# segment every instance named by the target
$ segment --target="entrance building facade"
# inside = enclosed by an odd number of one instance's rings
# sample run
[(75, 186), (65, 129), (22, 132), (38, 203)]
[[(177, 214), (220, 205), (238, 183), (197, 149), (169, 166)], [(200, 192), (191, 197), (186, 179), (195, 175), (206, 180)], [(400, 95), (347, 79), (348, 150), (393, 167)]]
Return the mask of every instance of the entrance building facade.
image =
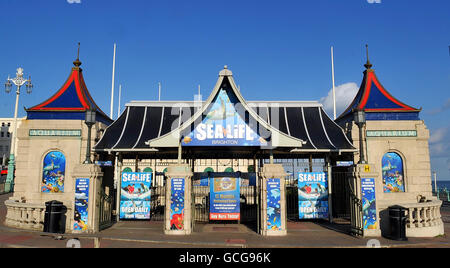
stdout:
[[(410, 236), (433, 236), (441, 234), (440, 205), (431, 195), (431, 178), (429, 174), (428, 133), (424, 124), (418, 125), (419, 119), (400, 117), (399, 122), (387, 123), (387, 118), (378, 117), (366, 125), (367, 133), (360, 139), (352, 117), (355, 107), (363, 100), (362, 108), (373, 103), (390, 104), (378, 100), (387, 91), (382, 88), (376, 98), (366, 97), (366, 81), (373, 81), (372, 93), (379, 84), (366, 70), (363, 83), (354, 103), (336, 122), (330, 119), (320, 103), (312, 101), (248, 101), (243, 98), (234, 80), (232, 72), (226, 67), (220, 72), (217, 83), (206, 101), (131, 101), (117, 120), (112, 121), (94, 103), (82, 78), (81, 63), (77, 60), (69, 78), (61, 89), (49, 99), (27, 110), (27, 118), (23, 120), (18, 135), (18, 160), (14, 196), (6, 202), (8, 209), (6, 224), (15, 227), (38, 230), (43, 228), (45, 201), (61, 200), (67, 208), (66, 232), (97, 232), (117, 221), (148, 220), (164, 222), (164, 233), (172, 235), (186, 235), (191, 234), (196, 223), (228, 222), (249, 224), (260, 235), (287, 235), (287, 221), (316, 220), (334, 221), (336, 217), (348, 220), (353, 234), (365, 236), (380, 236), (390, 228), (385, 212), (389, 205), (400, 204), (410, 208), (408, 227)], [(403, 139), (382, 136), (382, 140), (377, 140), (378, 131), (409, 131), (408, 126), (417, 126), (416, 136)], [(95, 110), (97, 117), (93, 137), (89, 137), (88, 130), (83, 121), (86, 110)], [(412, 158), (401, 146), (417, 146), (421, 164), (412, 172)], [(87, 164), (84, 152), (89, 151), (88, 139), (93, 143), (94, 164)], [(376, 147), (383, 142), (391, 146), (380, 160)], [(361, 139), (368, 161), (360, 162), (359, 143)], [(417, 116), (420, 111), (405, 105), (403, 113)], [(403, 170), (398, 169), (397, 155), (401, 158)], [(395, 191), (403, 193), (397, 196), (391, 195), (385, 191)], [(397, 123), (404, 124), (406, 129), (397, 129)], [(402, 202), (400, 195), (407, 197), (408, 203)], [(420, 194), (426, 199), (413, 200)]]

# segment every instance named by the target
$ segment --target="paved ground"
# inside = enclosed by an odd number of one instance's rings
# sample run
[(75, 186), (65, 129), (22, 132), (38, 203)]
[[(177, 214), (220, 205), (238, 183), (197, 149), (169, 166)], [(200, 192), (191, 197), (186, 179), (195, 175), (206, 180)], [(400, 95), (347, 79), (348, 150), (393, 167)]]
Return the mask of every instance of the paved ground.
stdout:
[[(3, 225), (6, 213), (4, 202), (11, 195), (0, 195), (0, 247), (61, 248), (67, 247), (68, 241), (74, 238), (79, 239), (81, 247), (86, 248), (100, 247), (105, 248), (138, 248), (143, 247), (150, 248), (291, 248), (354, 247), (366, 247), (369, 238), (355, 238), (344, 232), (346, 226), (321, 222), (288, 222), (288, 235), (284, 237), (263, 237), (257, 234), (250, 228), (244, 225), (222, 225), (216, 224), (196, 225), (193, 234), (188, 236), (169, 236), (163, 234), (163, 226), (161, 222), (120, 222), (96, 235), (75, 235), (66, 234), (58, 239), (57, 235), (8, 228)], [(378, 239), (382, 247), (441, 247), (450, 248), (450, 234), (443, 237), (429, 238), (410, 238), (405, 242), (394, 241), (383, 238)], [(450, 207), (444, 207), (442, 211), (446, 234), (450, 233)]]

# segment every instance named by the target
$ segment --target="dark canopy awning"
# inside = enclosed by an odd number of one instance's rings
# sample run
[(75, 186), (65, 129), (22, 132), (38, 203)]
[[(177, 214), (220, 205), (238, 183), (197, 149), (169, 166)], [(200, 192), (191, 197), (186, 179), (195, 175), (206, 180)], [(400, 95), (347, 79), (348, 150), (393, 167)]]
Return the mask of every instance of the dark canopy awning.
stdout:
[[(231, 71), (225, 69), (220, 73), (218, 82), (210, 97), (204, 102), (185, 102), (135, 101), (126, 105), (126, 109), (119, 118), (110, 126), (106, 130), (102, 138), (93, 149), (98, 152), (104, 151), (111, 152), (148, 152), (164, 150), (168, 148), (177, 148), (182, 143), (182, 139), (192, 134), (196, 126), (203, 123), (213, 116), (219, 117), (219, 122), (225, 122), (230, 110), (226, 110), (224, 106), (239, 104), (241, 111), (232, 110), (233, 114), (238, 114), (241, 119), (256, 137), (270, 144), (271, 150), (275, 148), (294, 153), (347, 152), (353, 152), (355, 149), (345, 135), (342, 129), (330, 119), (319, 102), (271, 102), (265, 101), (255, 102), (246, 102), (235, 85)], [(260, 148), (255, 143), (247, 145), (239, 143), (236, 147)], [(219, 131), (230, 134), (230, 130), (220, 126)], [(219, 150), (219, 148), (209, 145), (209, 150)], [(222, 146), (221, 150), (229, 150), (231, 146)], [(223, 104), (230, 97), (233, 103)], [(192, 147), (192, 143), (186, 142), (184, 146)], [(208, 149), (201, 145), (202, 149)], [(215, 135), (223, 135), (219, 133)]]
[[(95, 151), (151, 151), (146, 142), (163, 136), (170, 133), (173, 128), (179, 126), (187, 119), (197, 111), (193, 102), (184, 102), (185, 107), (180, 107), (177, 102), (133, 102), (127, 105), (126, 109), (119, 118), (111, 126), (107, 128), (102, 138), (95, 147)], [(313, 152), (326, 151), (354, 151), (354, 148), (345, 135), (342, 129), (332, 121), (324, 111), (321, 105), (316, 103), (296, 102), (282, 102), (278, 103), (258, 102), (248, 102), (249, 106), (266, 122), (283, 133), (306, 142), (297, 151)]]

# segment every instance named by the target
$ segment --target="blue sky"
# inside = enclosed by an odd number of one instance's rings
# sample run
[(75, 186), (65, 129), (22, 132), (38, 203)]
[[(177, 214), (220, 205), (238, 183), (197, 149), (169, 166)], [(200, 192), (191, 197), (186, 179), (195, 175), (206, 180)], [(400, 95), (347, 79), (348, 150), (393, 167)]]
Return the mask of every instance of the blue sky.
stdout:
[[(192, 100), (200, 83), (205, 98), (213, 88), (219, 71), (226, 65), (232, 70), (245, 98), (252, 100), (320, 100), (327, 96), (331, 86), (330, 47), (335, 48), (336, 85), (343, 89), (359, 87), (363, 74), (365, 59), (365, 43), (369, 44), (371, 61), (383, 85), (395, 96), (408, 105), (424, 109), (421, 115), (431, 132), (430, 148), (432, 157), (432, 169), (437, 170), (439, 179), (450, 179), (450, 120), (450, 54), (450, 2), (446, 0), (421, 1), (417, 0), (381, 0), (380, 4), (372, 4), (365, 0), (268, 1), (264, 0), (226, 1), (202, 0), (183, 1), (171, 0), (160, 1), (144, 0), (82, 0), (79, 4), (66, 0), (1, 0), (0, 82), (4, 83), (8, 75), (14, 76), (17, 67), (23, 67), (26, 75), (31, 75), (35, 88), (31, 95), (21, 94), (20, 107), (36, 105), (51, 96), (64, 82), (76, 57), (77, 42), (81, 42), (81, 58), (86, 83), (97, 104), (109, 115), (113, 43), (117, 43), (116, 95), (119, 83), (123, 85), (122, 103), (134, 100), (154, 100), (158, 98), (157, 83), (162, 82), (162, 100)], [(2, 88), (0, 92), (0, 117), (13, 117), (14, 94), (6, 94)], [(25, 112), (20, 108), (19, 116), (25, 116)]]

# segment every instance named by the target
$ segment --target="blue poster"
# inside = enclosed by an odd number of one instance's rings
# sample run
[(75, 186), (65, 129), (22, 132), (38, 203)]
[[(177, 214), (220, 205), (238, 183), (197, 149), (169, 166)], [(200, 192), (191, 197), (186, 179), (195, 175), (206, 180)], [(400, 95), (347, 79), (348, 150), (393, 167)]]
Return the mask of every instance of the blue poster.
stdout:
[(328, 188), (328, 180), (326, 174), (323, 172), (306, 172), (304, 173), (298, 173), (298, 185), (299, 207), (299, 219), (329, 219)]
[(75, 185), (75, 200), (74, 223), (74, 231), (86, 231), (88, 227), (87, 222), (88, 224), (88, 215), (89, 193), (89, 178), (77, 178)]
[[(234, 94), (227, 94), (227, 90), (221, 89), (215, 99), (211, 104), (209, 111), (203, 119), (189, 135), (183, 137), (182, 142), (182, 146), (267, 146), (267, 141), (254, 132), (252, 128), (248, 125), (238, 112), (236, 108), (239, 102)], [(239, 110), (243, 110), (242, 105)]]
[(215, 178), (210, 178), (210, 220), (240, 220), (240, 178), (224, 177), (219, 177)]
[(377, 229), (377, 220), (376, 205), (375, 184), (375, 180), (372, 178), (361, 178), (361, 186), (363, 218), (364, 229)]
[(64, 191), (65, 177), (65, 173), (66, 159), (64, 154), (60, 152), (56, 151), (52, 151), (47, 154), (44, 158), (43, 163), (43, 174), (41, 188), (41, 192), (46, 193), (63, 193)]
[(134, 172), (123, 172), (121, 182), (120, 209), (120, 219), (150, 219), (151, 184), (152, 174), (151, 172), (132, 173)]
[(281, 197), (280, 190), (280, 178), (274, 179), (268, 179), (267, 182), (267, 230), (281, 230), (281, 204), (280, 195)]
[(184, 230), (184, 217), (185, 195), (185, 178), (173, 178), (171, 181), (171, 202), (170, 211), (170, 230)]
[(391, 152), (384, 155), (382, 159), (382, 165), (383, 185), (383, 189), (384, 193), (405, 192), (405, 189), (403, 175), (403, 162), (401, 157), (396, 153)]

